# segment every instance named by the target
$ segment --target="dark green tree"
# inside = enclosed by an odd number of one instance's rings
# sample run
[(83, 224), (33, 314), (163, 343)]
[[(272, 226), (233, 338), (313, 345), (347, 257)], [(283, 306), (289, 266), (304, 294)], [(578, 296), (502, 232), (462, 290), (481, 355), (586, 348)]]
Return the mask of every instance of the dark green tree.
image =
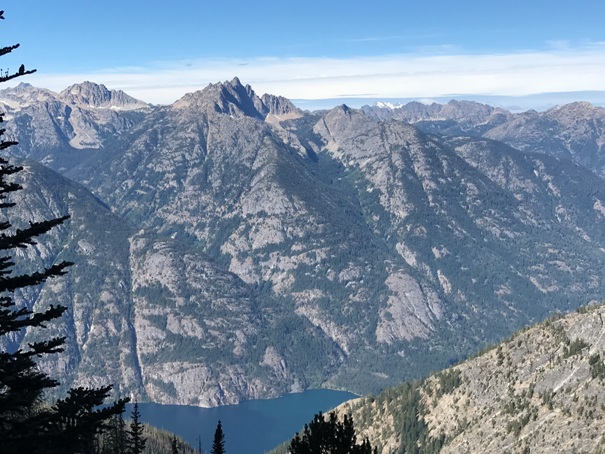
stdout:
[(138, 402), (135, 401), (133, 409), (131, 415), (131, 419), (130, 428), (127, 432), (128, 438), (128, 454), (140, 454), (144, 452), (146, 439), (143, 436), (143, 432), (144, 428), (142, 423), (140, 421), (140, 413), (138, 409)]
[(345, 415), (342, 422), (339, 421), (335, 413), (331, 412), (326, 420), (321, 412), (316, 414), (310, 423), (305, 425), (302, 435), (297, 433), (291, 441), (289, 451), (292, 454), (370, 454), (377, 453), (376, 449), (372, 450), (369, 440), (365, 439), (361, 444), (357, 444), (356, 436), (353, 422), (350, 415)]
[(171, 443), (171, 450), (172, 454), (179, 454), (177, 438), (176, 439), (176, 435), (173, 435)]
[(108, 429), (105, 432), (102, 437), (101, 454), (127, 454), (126, 426), (122, 414), (118, 414), (111, 418)]
[(211, 454), (225, 454), (225, 439), (222, 427), (221, 421), (219, 419), (215, 432), (211, 452)]
[(105, 400), (112, 389), (111, 385), (105, 387), (92, 389), (81, 387), (69, 390), (67, 398), (59, 400), (52, 408), (53, 413), (49, 425), (49, 432), (58, 452), (77, 452), (90, 453), (94, 452), (95, 439), (100, 432), (108, 431), (111, 427), (110, 420), (117, 414), (114, 406), (103, 406)]
[[(45, 392), (57, 386), (58, 382), (39, 369), (36, 362), (37, 358), (62, 352), (65, 337), (56, 337), (31, 343), (25, 347), (0, 350), (0, 450), (1, 454), (20, 453), (87, 453), (93, 449), (94, 435), (104, 428), (105, 420), (123, 411), (125, 399), (108, 406), (100, 407), (112, 387), (95, 389), (85, 388), (72, 389), (66, 398), (52, 406), (45, 402)], [(0, 260), (0, 345), (12, 345), (8, 340), (20, 337), (25, 329), (34, 331), (45, 327), (46, 323), (61, 317), (66, 310), (65, 306), (53, 305), (43, 311), (35, 311), (27, 307), (18, 307), (14, 299), (14, 291), (38, 285), (47, 279), (63, 275), (72, 263), (63, 261), (29, 274), (13, 275), (15, 265), (11, 253), (20, 248), (26, 248), (36, 244), (36, 237), (65, 222), (70, 216), (63, 216), (55, 219), (28, 223), (24, 226), (15, 227), (8, 221), (0, 221)], [(0, 209), (8, 209), (16, 205), (8, 200), (8, 195), (23, 188), (10, 178), (23, 168), (11, 165), (7, 159), (0, 157)], [(17, 72), (0, 71), (0, 83), (34, 72), (21, 65)], [(0, 128), (0, 151), (18, 144), (13, 140), (5, 140), (5, 128)], [(16, 44), (0, 48), (1, 57), (20, 47)], [(0, 125), (5, 120), (0, 113)]]

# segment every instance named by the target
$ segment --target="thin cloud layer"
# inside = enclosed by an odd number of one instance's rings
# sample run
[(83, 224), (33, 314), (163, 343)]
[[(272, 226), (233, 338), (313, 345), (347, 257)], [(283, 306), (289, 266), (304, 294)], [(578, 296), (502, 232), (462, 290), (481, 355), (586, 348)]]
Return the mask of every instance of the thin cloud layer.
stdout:
[(605, 43), (592, 43), (581, 48), (555, 46), (550, 50), (495, 54), (477, 54), (427, 55), (407, 54), (352, 58), (259, 58), (199, 60), (157, 62), (146, 67), (112, 68), (93, 73), (36, 75), (27, 81), (35, 85), (59, 91), (72, 84), (88, 80), (104, 84), (113, 89), (121, 89), (133, 96), (151, 103), (164, 104), (172, 103), (186, 93), (201, 89), (210, 83), (227, 80), (237, 76), (245, 83), (250, 84), (257, 93), (270, 93), (294, 99), (328, 99), (344, 97), (366, 97), (370, 94), (377, 98), (407, 98), (438, 97), (456, 94), (518, 96), (550, 92), (605, 91)]

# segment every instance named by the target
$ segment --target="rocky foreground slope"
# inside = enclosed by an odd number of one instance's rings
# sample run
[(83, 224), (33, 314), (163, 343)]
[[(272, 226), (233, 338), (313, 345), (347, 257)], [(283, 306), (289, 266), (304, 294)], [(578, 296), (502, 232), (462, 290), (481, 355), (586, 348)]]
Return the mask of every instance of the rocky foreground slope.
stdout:
[(564, 452), (601, 453), (605, 448), (605, 304), (581, 309), (564, 317), (553, 317), (545, 322), (519, 332), (504, 342), (452, 368), (439, 372), (420, 382), (409, 382), (375, 396), (358, 399), (342, 405), (337, 411), (352, 413), (357, 429), (384, 453), (400, 452), (485, 453), (559, 453)]

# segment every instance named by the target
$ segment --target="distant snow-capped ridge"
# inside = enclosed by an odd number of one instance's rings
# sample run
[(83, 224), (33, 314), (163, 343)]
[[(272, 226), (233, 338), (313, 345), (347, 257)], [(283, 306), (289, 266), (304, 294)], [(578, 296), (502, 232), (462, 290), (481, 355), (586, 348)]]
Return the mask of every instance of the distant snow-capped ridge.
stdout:
[(377, 101), (375, 104), (376, 107), (383, 108), (391, 109), (392, 110), (397, 109), (403, 107), (404, 104), (400, 103), (393, 103), (389, 102)]
[[(375, 107), (388, 109), (393, 110), (404, 108), (408, 104), (401, 102), (377, 101), (374, 105)], [(443, 103), (436, 101), (432, 99), (417, 99), (408, 103), (409, 104), (419, 104), (427, 106), (434, 104), (442, 105)]]

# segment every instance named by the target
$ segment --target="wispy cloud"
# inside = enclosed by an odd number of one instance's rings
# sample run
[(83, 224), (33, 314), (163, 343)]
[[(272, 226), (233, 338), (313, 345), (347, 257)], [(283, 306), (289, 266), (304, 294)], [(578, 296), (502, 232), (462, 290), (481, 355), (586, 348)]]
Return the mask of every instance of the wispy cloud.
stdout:
[(133, 96), (158, 104), (171, 103), (187, 92), (198, 90), (210, 83), (227, 80), (236, 76), (253, 87), (258, 94), (271, 93), (295, 99), (318, 99), (339, 98), (346, 92), (348, 97), (363, 97), (370, 93), (382, 98), (414, 98), (446, 96), (453, 93), (462, 94), (519, 96), (538, 93), (595, 90), (605, 90), (605, 43), (588, 43), (580, 48), (558, 42), (545, 51), (528, 51), (512, 53), (473, 55), (453, 52), (428, 55), (424, 53), (352, 58), (277, 58), (269, 57), (229, 59), (216, 59), (157, 62), (146, 67), (111, 68), (90, 73), (37, 75), (29, 78), (29, 83), (54, 90), (60, 90), (71, 84), (89, 80), (106, 84), (109, 88), (122, 89)]

